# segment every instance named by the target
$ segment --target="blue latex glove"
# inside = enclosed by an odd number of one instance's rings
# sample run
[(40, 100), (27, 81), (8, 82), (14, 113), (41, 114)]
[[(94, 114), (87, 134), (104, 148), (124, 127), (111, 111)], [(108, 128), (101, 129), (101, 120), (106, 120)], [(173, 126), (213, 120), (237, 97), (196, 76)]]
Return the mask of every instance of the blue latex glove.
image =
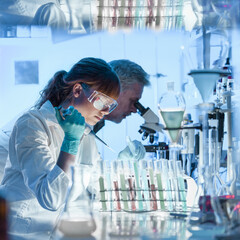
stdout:
[(84, 132), (85, 128), (85, 120), (83, 116), (72, 106), (71, 105), (68, 109), (64, 109), (61, 107), (55, 107), (56, 113), (56, 117), (65, 134), (65, 136), (60, 150), (71, 154), (76, 155), (78, 151), (78, 147), (80, 143), (80, 140)]
[(145, 156), (146, 151), (142, 143), (136, 140), (132, 141), (131, 140), (128, 136), (127, 139), (127, 144), (129, 145), (118, 154), (118, 160), (130, 159), (133, 160), (140, 160), (144, 158)]

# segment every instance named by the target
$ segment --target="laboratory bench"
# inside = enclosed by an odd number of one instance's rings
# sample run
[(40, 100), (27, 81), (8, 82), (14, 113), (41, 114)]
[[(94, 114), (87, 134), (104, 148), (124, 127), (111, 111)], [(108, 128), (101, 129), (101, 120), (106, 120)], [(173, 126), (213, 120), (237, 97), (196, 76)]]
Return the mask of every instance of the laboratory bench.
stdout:
[[(187, 214), (179, 213), (181, 214), (176, 214), (168, 212), (155, 211), (142, 213), (131, 213), (121, 211), (123, 212), (94, 212), (94, 218), (97, 226), (95, 231), (90, 236), (81, 238), (65, 237), (58, 229), (53, 227), (52, 232), (41, 232), (41, 226), (45, 224), (43, 221), (39, 223), (39, 232), (28, 234), (21, 237), (9, 236), (9, 240), (72, 240), (76, 239), (83, 240), (135, 240), (147, 240), (166, 239), (189, 240), (206, 239), (204, 240), (219, 239), (223, 240), (230, 239), (240, 239), (236, 234), (230, 238), (222, 235), (224, 232), (224, 228), (212, 224), (206, 225), (202, 225), (200, 230), (195, 228), (192, 231), (187, 228)], [(219, 235), (219, 238), (214, 236)]]

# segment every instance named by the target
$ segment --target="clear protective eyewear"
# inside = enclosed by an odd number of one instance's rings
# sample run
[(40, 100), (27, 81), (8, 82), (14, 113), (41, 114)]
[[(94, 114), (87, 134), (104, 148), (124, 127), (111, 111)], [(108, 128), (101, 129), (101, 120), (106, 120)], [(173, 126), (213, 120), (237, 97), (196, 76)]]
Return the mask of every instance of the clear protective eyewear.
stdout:
[[(89, 95), (89, 93), (87, 97), (87, 98), (89, 102), (91, 102), (96, 109), (102, 111), (104, 111), (110, 113), (116, 108), (118, 104), (116, 100), (102, 93), (95, 90)], [(86, 84), (85, 83), (81, 83), (81, 87), (82, 86), (84, 90), (86, 90), (90, 91), (90, 87)]]

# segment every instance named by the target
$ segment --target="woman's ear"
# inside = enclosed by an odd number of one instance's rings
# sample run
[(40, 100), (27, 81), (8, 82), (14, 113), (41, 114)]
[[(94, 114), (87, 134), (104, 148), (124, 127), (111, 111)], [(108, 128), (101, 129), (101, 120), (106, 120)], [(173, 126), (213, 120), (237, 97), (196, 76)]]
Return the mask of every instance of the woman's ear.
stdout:
[(82, 87), (81, 84), (77, 83), (73, 86), (73, 96), (76, 98), (78, 98), (80, 95), (82, 91)]

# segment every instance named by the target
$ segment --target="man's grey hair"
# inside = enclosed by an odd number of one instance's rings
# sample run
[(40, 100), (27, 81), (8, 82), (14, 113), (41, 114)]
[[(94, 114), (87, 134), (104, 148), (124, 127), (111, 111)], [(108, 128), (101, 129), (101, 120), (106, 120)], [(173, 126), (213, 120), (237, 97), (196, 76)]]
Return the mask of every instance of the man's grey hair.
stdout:
[(142, 84), (144, 86), (148, 86), (150, 85), (149, 76), (150, 78), (149, 74), (144, 71), (142, 67), (134, 62), (131, 61), (126, 59), (120, 59), (118, 60), (114, 60), (110, 62), (109, 63), (114, 70), (117, 74), (120, 80), (122, 90), (124, 90), (129, 86), (136, 83)]

